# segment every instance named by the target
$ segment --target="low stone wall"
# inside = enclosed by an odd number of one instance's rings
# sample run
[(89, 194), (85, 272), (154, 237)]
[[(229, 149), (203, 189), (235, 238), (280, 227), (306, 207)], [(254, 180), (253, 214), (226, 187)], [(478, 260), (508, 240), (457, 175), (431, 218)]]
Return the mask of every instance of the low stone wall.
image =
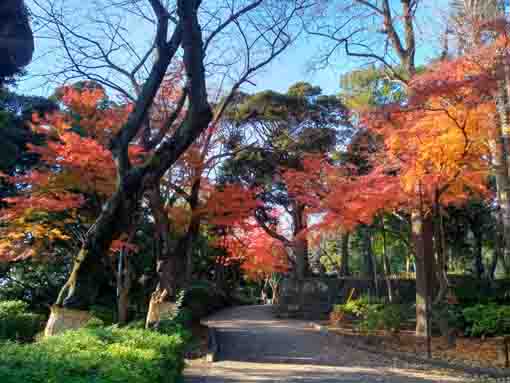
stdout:
[(320, 278), (309, 278), (301, 280), (290, 278), (286, 278), (281, 283), (279, 293), (278, 304), (276, 307), (277, 315), (283, 317), (287, 317), (311, 319), (319, 319), (328, 315), (332, 307), (337, 301), (337, 297), (342, 281), (338, 279)]
[[(334, 304), (344, 303), (352, 291), (355, 298), (365, 295), (381, 297), (387, 297), (387, 282), (383, 279), (378, 279), (376, 287), (373, 280), (364, 278), (353, 277), (337, 278), (326, 277), (322, 278), (318, 277), (308, 278), (301, 280), (290, 278), (283, 279), (280, 286), (280, 291), (276, 313), (282, 317), (288, 317), (310, 319), (322, 319), (326, 317)], [(466, 276), (451, 276), (449, 280), (452, 287), (461, 299), (471, 298), (476, 299), (477, 296), (501, 296), (510, 291), (510, 279), (491, 281), (478, 279)], [(414, 279), (408, 278), (391, 278), (392, 290), (399, 301), (405, 303), (414, 303), (416, 294), (416, 284)]]

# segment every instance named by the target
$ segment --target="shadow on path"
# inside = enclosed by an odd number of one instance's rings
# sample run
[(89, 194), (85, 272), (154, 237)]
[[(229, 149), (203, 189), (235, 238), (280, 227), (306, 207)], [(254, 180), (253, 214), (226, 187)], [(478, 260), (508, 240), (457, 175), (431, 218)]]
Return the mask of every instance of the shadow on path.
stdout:
[(325, 382), (384, 382), (407, 383), (457, 382), (466, 382), (467, 378), (425, 366), (414, 365), (398, 360), (392, 360), (376, 355), (353, 349), (342, 343), (341, 337), (318, 332), (306, 321), (275, 319), (272, 314), (272, 306), (244, 306), (223, 311), (209, 318), (205, 324), (217, 328), (220, 347), (219, 361), (213, 364), (192, 363), (185, 373), (185, 383), (282, 382)]

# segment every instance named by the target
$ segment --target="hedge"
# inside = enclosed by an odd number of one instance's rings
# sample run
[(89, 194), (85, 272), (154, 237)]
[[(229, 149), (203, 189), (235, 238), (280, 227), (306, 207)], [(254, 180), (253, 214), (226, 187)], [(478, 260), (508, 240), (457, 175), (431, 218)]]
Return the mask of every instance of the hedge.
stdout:
[(0, 301), (0, 340), (9, 340), (23, 342), (28, 342), (33, 340), (38, 332), (42, 330), (45, 317), (41, 315), (29, 312), (28, 305), (27, 303), (20, 301)]
[(173, 383), (179, 381), (184, 367), (184, 349), (189, 336), (184, 331), (178, 330), (169, 335), (142, 329), (120, 328), (114, 326), (106, 328), (98, 327), (90, 327), (43, 339), (36, 343), (24, 344), (10, 342), (0, 345), (0, 383), (17, 383), (21, 382), (42, 383), (132, 383)]

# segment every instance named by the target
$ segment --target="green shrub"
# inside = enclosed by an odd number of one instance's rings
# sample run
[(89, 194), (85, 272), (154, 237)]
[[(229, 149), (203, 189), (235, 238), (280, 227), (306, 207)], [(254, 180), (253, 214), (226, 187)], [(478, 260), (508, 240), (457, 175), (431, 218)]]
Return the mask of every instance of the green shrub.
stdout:
[(346, 303), (342, 305), (335, 305), (334, 309), (339, 310), (336, 312), (341, 312), (344, 314), (359, 317), (365, 316), (370, 309), (376, 306), (380, 306), (384, 303), (381, 299), (375, 298), (368, 296), (363, 296), (358, 299), (351, 300)]
[(398, 304), (375, 304), (373, 305), (369, 305), (364, 313), (359, 326), (360, 331), (370, 333), (379, 330), (384, 330), (396, 333), (400, 331), (402, 324), (408, 317), (408, 308), (406, 305)]
[(380, 313), (380, 320), (383, 328), (388, 331), (395, 332), (399, 332), (401, 328), (402, 324), (408, 317), (407, 306), (399, 304), (391, 304), (383, 307)]
[(118, 328), (114, 326), (107, 328), (86, 328), (43, 339), (36, 343), (28, 344), (6, 343), (0, 347), (0, 382), (5, 383), (32, 382), (30, 383), (114, 383), (156, 383), (160, 382), (171, 383), (179, 381), (184, 366), (183, 357), (186, 334), (179, 332), (168, 335), (149, 330)]
[(487, 305), (481, 304), (463, 309), (463, 314), (467, 325), (466, 334), (476, 337), (481, 336), (493, 336), (510, 334), (510, 306), (501, 306), (492, 303)]
[(186, 289), (182, 305), (182, 307), (187, 309), (190, 314), (193, 321), (197, 321), (214, 312), (227, 306), (228, 305), (227, 298), (221, 294), (219, 290), (212, 284), (205, 282), (195, 282), (190, 288)]
[(106, 326), (114, 324), (116, 321), (116, 316), (117, 314), (115, 310), (111, 307), (96, 305), (94, 305), (90, 307), (90, 312), (94, 318), (96, 318), (103, 322)]
[(35, 314), (28, 311), (28, 304), (21, 301), (4, 301), (0, 303), (0, 340), (7, 340), (23, 342), (27, 342), (32, 341), (38, 332), (42, 330), (44, 319), (42, 315)]
[(381, 328), (381, 316), (378, 308), (370, 305), (364, 313), (361, 321), (358, 326), (359, 330), (364, 333), (371, 333)]

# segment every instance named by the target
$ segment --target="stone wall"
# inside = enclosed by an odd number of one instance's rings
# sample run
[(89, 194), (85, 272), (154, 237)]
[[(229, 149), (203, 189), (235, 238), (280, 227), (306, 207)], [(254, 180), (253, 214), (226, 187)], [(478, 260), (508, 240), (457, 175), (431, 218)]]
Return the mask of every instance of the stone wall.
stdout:
[[(374, 280), (354, 277), (339, 278), (323, 277), (308, 278), (301, 280), (294, 279), (289, 277), (282, 280), (280, 288), (280, 293), (276, 310), (277, 316), (286, 317), (312, 319), (319, 319), (326, 318), (334, 304), (344, 303), (352, 291), (354, 299), (364, 295), (387, 297), (387, 285), (385, 279), (378, 279), (376, 288)], [(506, 279), (497, 281), (481, 280), (466, 276), (450, 276), (450, 283), (455, 293), (463, 300), (471, 298), (475, 301), (479, 297), (503, 297), (510, 289), (510, 280)], [(416, 292), (416, 284), (414, 279), (391, 278), (391, 282), (394, 293), (398, 300), (403, 303), (414, 303)]]

